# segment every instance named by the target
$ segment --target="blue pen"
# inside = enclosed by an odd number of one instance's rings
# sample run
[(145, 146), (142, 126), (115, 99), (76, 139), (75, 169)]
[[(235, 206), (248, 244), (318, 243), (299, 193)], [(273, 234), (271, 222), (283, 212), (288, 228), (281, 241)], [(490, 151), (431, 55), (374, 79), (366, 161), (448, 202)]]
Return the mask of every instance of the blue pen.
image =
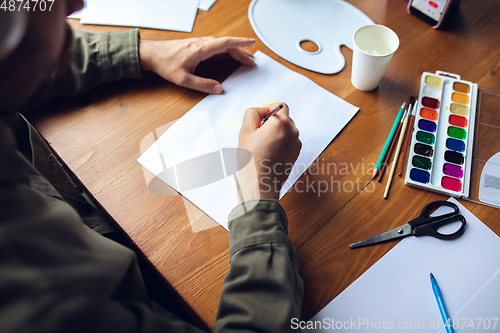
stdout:
[(439, 287), (432, 273), (430, 273), (430, 277), (433, 291), (440, 311), (445, 327), (447, 333), (454, 333), (451, 320), (448, 313)]

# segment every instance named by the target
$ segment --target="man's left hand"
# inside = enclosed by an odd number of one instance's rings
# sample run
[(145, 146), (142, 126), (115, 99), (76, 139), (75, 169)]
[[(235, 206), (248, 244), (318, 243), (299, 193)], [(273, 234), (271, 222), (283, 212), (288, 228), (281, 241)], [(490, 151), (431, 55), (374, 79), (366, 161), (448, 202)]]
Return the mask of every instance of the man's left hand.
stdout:
[(181, 40), (164, 40), (160, 41), (146, 40), (140, 40), (139, 53), (141, 69), (151, 71), (159, 75), (165, 79), (180, 86), (200, 91), (211, 94), (220, 94), (222, 91), (222, 85), (218, 81), (197, 76), (193, 74), (195, 69), (200, 62), (220, 53), (227, 53), (234, 59), (248, 66), (255, 66), (252, 55), (249, 50), (244, 50), (240, 47), (249, 47), (255, 44), (255, 39), (251, 38), (233, 37), (224, 37), (220, 38), (208, 37), (201, 38), (192, 38)]

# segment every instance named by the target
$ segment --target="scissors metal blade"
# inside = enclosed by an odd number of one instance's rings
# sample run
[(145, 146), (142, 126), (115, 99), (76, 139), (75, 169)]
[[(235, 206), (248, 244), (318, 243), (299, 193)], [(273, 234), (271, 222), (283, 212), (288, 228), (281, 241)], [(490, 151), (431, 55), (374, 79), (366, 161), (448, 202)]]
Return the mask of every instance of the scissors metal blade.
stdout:
[(401, 238), (413, 234), (411, 225), (407, 224), (393, 229), (365, 239), (354, 243), (349, 245), (350, 248), (353, 249), (370, 245), (375, 244), (386, 241)]

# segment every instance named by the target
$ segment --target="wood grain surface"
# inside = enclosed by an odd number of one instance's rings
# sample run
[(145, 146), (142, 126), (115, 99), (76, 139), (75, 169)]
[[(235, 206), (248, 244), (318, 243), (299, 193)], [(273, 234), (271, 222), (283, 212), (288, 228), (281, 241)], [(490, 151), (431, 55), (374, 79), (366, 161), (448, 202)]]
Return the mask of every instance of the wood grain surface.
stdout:
[[(400, 37), (400, 47), (391, 61), (378, 88), (371, 92), (359, 92), (350, 83), (352, 51), (343, 46), (346, 66), (340, 73), (333, 75), (317, 74), (295, 66), (274, 54), (259, 39), (250, 51), (260, 50), (291, 69), (308, 77), (330, 92), (359, 107), (360, 111), (321, 155), (316, 164), (301, 177), (298, 183), (281, 201), (289, 216), (289, 235), (299, 254), (305, 290), (302, 318), (307, 320), (328, 303), (394, 246), (395, 242), (354, 250), (348, 249), (348, 244), (402, 224), (415, 216), (427, 202), (448, 197), (406, 186), (400, 177), (395, 176), (387, 201), (382, 198), (387, 176), (381, 183), (370, 181), (372, 169), (384, 144), (400, 105), (412, 95), (418, 95), (421, 72), (441, 70), (461, 75), (463, 79), (478, 83), (480, 87), (500, 91), (500, 7), (497, 0), (461, 0), (457, 10), (451, 13), (442, 29), (434, 30), (427, 24), (406, 12), (407, 2), (402, 0), (348, 0), (378, 23), (391, 27)], [(81, 96), (52, 102), (30, 117), (35, 125), (73, 172), (155, 266), (186, 304), (208, 328), (213, 328), (224, 276), (228, 270), (228, 232), (179, 195), (159, 195), (148, 192), (145, 177), (151, 176), (136, 161), (142, 150), (161, 134), (165, 126), (179, 118), (207, 95), (178, 87), (147, 72), (141, 81), (125, 81), (100, 86)], [(141, 37), (145, 39), (171, 39), (207, 36), (244, 36), (257, 38), (250, 25), (247, 14), (249, 0), (218, 0), (208, 12), (199, 11), (192, 33), (141, 29)], [(238, 64), (223, 54), (201, 64), (197, 71), (201, 75), (223, 80), (237, 68)], [(500, 235), (500, 210), (462, 200), (463, 204), (494, 231)], [(72, 27), (94, 32), (123, 30), (118, 27), (81, 25), (75, 20), (69, 20)], [(324, 180), (330, 184), (328, 192), (319, 195), (306, 185)]]

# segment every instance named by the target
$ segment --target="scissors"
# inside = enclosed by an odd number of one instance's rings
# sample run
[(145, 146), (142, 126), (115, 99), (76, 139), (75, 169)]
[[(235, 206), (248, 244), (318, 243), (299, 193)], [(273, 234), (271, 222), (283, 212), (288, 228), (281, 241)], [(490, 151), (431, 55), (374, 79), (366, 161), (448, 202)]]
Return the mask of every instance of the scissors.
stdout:
[[(445, 201), (433, 201), (425, 206), (419, 216), (406, 224), (389, 231), (373, 236), (349, 245), (350, 248), (353, 249), (391, 240), (405, 237), (410, 235), (419, 236), (425, 235), (432, 236), (439, 239), (450, 240), (460, 237), (465, 232), (466, 221), (465, 217), (459, 213), (459, 209), (457, 205), (451, 202)], [(437, 231), (442, 226), (457, 221), (461, 221), (461, 227), (453, 233), (449, 234), (443, 234)], [(430, 216), (430, 213), (436, 208), (441, 206), (447, 206), (453, 208), (453, 212), (437, 216)]]

